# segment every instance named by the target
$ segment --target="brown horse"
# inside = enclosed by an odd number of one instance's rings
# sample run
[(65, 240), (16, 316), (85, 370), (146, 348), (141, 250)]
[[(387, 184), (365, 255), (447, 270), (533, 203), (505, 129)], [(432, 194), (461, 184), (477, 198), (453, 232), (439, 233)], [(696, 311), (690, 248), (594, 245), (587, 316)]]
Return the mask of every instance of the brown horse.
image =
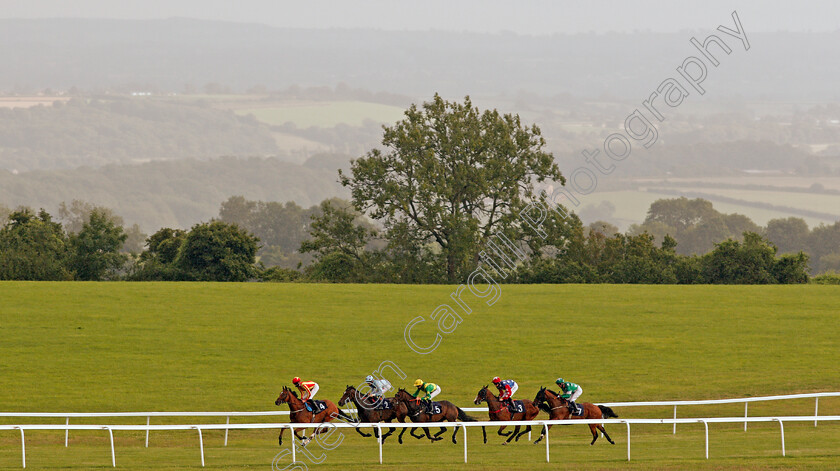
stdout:
[[(376, 409), (377, 404), (364, 397), (359, 394), (355, 387), (348, 385), (344, 393), (338, 403), (339, 406), (343, 406), (349, 401), (353, 402), (359, 416), (360, 422), (369, 423), (390, 422), (395, 419), (404, 424), (407, 416), (407, 408), (405, 404), (394, 402), (394, 408), (388, 409)], [(388, 432), (382, 435), (382, 442), (396, 431), (395, 427), (390, 427)], [(359, 427), (355, 427), (356, 431), (364, 437), (372, 436), (361, 431)], [(399, 436), (399, 443), (402, 444), (402, 432)], [(378, 436), (377, 428), (374, 428), (374, 434)], [(401, 431), (405, 433), (405, 428)]]
[[(296, 392), (285, 386), (275, 402), (275, 405), (288, 404), (290, 408), (290, 421), (293, 423), (305, 423), (322, 424), (333, 420), (340, 416), (351, 420), (354, 420), (339, 410), (337, 406), (332, 402), (328, 400), (323, 401), (326, 406), (325, 410), (317, 412), (308, 411), (303, 401), (298, 396)], [(293, 432), (296, 437), (303, 442), (303, 446), (306, 446), (313, 437), (326, 430), (321, 427), (316, 427), (311, 436), (307, 437), (298, 435), (298, 432), (302, 430), (305, 432), (305, 428), (296, 428)], [(282, 439), (285, 428), (280, 431), (278, 439), (279, 444), (282, 446)]]
[[(569, 408), (569, 401), (550, 390), (542, 387), (536, 395), (534, 402), (539, 408), (548, 412), (551, 420), (582, 419), (600, 419), (605, 418), (618, 417), (609, 407), (603, 406), (597, 406), (591, 403), (585, 402), (577, 402), (584, 408), (584, 412), (583, 416), (571, 416), (571, 412)], [(598, 437), (599, 430), (611, 444), (616, 444), (609, 436), (601, 424), (588, 424), (593, 437), (590, 445), (594, 444)], [(551, 426), (544, 427), (540, 436), (534, 443), (538, 443), (544, 438)]]
[[(477, 405), (483, 402), (487, 402), (490, 421), (508, 421), (533, 420), (538, 415), (540, 410), (532, 401), (526, 400), (522, 400), (525, 410), (523, 413), (511, 413), (506, 405), (504, 404), (489, 390), (486, 384), (477, 394), (474, 403)], [(517, 425), (513, 432), (502, 433), (506, 426), (501, 426), (498, 430), (497, 434), (504, 437), (509, 437), (501, 444), (506, 445), (512, 440), (518, 441), (521, 436), (531, 431), (531, 425), (528, 425), (526, 429), (520, 433), (521, 426)], [(487, 439), (485, 427), (482, 428), (485, 445), (487, 443)]]
[[(404, 389), (400, 388), (395, 397), (396, 404), (404, 404), (407, 408), (409, 418), (415, 423), (432, 422), (441, 422), (446, 421), (453, 422), (462, 421), (460, 422), (476, 421), (478, 420), (467, 415), (464, 411), (448, 401), (437, 401), (440, 406), (441, 412), (436, 414), (430, 414), (426, 412), (424, 405), (420, 403), (420, 399), (415, 398)], [(441, 427), (441, 430), (432, 437), (427, 426), (423, 428), (426, 437), (433, 441), (443, 440), (439, 436), (447, 431), (446, 427)], [(457, 444), (456, 435), (460, 427), (456, 426), (452, 436), (452, 442)], [(416, 438), (422, 438), (414, 434), (413, 428), (411, 434)]]

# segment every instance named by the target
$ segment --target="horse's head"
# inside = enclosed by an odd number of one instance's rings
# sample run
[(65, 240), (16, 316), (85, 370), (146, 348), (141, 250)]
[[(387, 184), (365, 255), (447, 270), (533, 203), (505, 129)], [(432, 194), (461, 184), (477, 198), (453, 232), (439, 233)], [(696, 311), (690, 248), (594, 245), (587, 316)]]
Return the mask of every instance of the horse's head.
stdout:
[(288, 403), (290, 399), (291, 393), (290, 389), (284, 385), (283, 389), (279, 395), (275, 402), (275, 405), (280, 405), (286, 403)]
[(346, 389), (338, 403), (339, 406), (344, 406), (357, 392), (355, 387), (351, 385), (347, 385)]
[(399, 388), (395, 395), (395, 401), (398, 403), (402, 402), (407, 403), (413, 400), (414, 398), (403, 388)]
[(488, 387), (486, 384), (484, 387), (479, 390), (475, 399), (474, 400), (474, 404), (478, 405), (486, 399), (488, 391)]
[(539, 407), (539, 405), (546, 401), (546, 388), (542, 386), (536, 395), (533, 403)]

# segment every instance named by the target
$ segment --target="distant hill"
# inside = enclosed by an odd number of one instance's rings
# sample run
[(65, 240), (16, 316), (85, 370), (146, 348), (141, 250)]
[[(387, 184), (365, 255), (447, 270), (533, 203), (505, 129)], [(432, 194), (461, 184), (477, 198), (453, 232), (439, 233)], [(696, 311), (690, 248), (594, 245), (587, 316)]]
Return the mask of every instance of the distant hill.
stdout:
[(73, 168), (80, 166), (98, 166), (115, 163), (135, 163), (153, 160), (170, 160), (186, 158), (214, 158), (226, 155), (277, 155), (278, 149), (275, 138), (268, 126), (249, 116), (239, 116), (232, 112), (212, 108), (199, 102), (169, 103), (157, 100), (109, 97), (105, 98), (77, 98), (67, 101), (56, 101), (52, 106), (38, 106), (22, 109), (0, 109), (0, 168), (21, 171), (40, 169)]
[[(694, 35), (701, 40), (715, 32), (716, 23), (698, 32), (654, 33), (647, 32), (540, 36), (523, 36), (510, 33), (486, 34), (433, 31), (399, 32), (376, 30), (318, 30), (284, 29), (260, 25), (181, 19), (136, 21), (122, 20), (47, 19), (43, 20), (0, 20), (0, 62), (6, 66), (0, 77), (0, 90), (30, 92), (46, 88), (65, 89), (75, 86), (87, 90), (120, 90), (181, 91), (216, 84), (242, 91), (257, 84), (279, 89), (294, 85), (334, 85), (343, 81), (355, 87), (425, 96), (437, 91), (447, 95), (515, 93), (520, 90), (546, 95), (566, 93), (589, 97), (608, 96), (639, 101), (646, 99), (662, 80), (676, 75), (675, 69), (688, 55), (700, 55), (688, 41)], [(840, 73), (840, 31), (829, 33), (751, 33), (748, 19), (742, 20), (752, 47), (747, 53), (736, 39), (725, 37), (734, 51), (710, 72), (706, 84), (718, 100), (726, 96), (770, 99), (829, 100), (839, 98), (835, 79)], [(720, 22), (730, 25), (730, 17), (723, 15)]]
[(233, 195), (242, 195), (251, 200), (276, 201), (294, 201), (305, 208), (334, 196), (348, 196), (337, 180), (336, 166), (346, 165), (348, 160), (333, 156), (319, 156), (307, 164), (301, 165), (284, 162), (275, 158), (224, 158), (206, 161), (186, 160), (167, 162), (154, 162), (138, 165), (110, 165), (96, 169), (86, 168), (68, 170), (24, 172), (16, 175), (0, 170), (0, 204), (10, 207), (24, 205), (54, 212), (61, 202), (78, 199), (111, 208), (129, 224), (138, 223), (144, 231), (150, 232), (164, 226), (186, 228), (196, 223), (218, 216), (220, 204)]

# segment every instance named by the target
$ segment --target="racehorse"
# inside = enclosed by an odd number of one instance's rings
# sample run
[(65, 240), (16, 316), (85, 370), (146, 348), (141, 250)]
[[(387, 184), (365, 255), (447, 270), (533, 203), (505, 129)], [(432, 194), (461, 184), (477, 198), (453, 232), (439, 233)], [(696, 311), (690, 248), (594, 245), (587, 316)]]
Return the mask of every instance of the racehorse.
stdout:
[[(344, 393), (338, 403), (339, 406), (343, 406), (350, 400), (355, 406), (361, 422), (369, 423), (390, 422), (395, 419), (404, 424), (407, 416), (407, 408), (405, 404), (394, 402), (394, 407), (390, 409), (375, 409), (374, 406), (379, 404), (369, 402), (360, 397), (355, 387), (348, 385)], [(390, 427), (388, 432), (382, 435), (382, 442), (395, 431), (396, 427)], [(372, 436), (361, 431), (359, 427), (355, 427), (356, 431), (365, 438)], [(377, 428), (374, 428), (374, 434), (378, 436)], [(402, 445), (402, 434), (400, 434), (399, 441)]]
[[(605, 418), (618, 417), (609, 407), (603, 406), (597, 406), (591, 403), (585, 402), (576, 403), (584, 408), (584, 412), (583, 416), (571, 416), (571, 412), (569, 408), (569, 401), (550, 390), (542, 387), (535, 397), (534, 402), (539, 408), (549, 413), (550, 420), (583, 419), (600, 419)], [(594, 444), (598, 437), (599, 430), (611, 444), (616, 444), (609, 436), (601, 424), (588, 424), (593, 437), (590, 445)], [(534, 443), (538, 443), (544, 438), (551, 426), (544, 427), (539, 438)]]
[[(440, 406), (440, 412), (435, 414), (430, 414), (425, 411), (425, 406), (420, 403), (420, 399), (415, 398), (404, 389), (400, 388), (396, 394), (395, 401), (399, 404), (403, 404), (407, 407), (408, 415), (412, 421), (416, 423), (429, 422), (438, 422), (445, 421), (454, 422), (459, 421), (463, 422), (474, 421), (478, 420), (467, 415), (464, 411), (448, 401), (436, 401)], [(441, 427), (441, 430), (432, 437), (427, 426), (423, 428), (426, 437), (433, 441), (443, 440), (439, 436), (447, 431), (446, 427)], [(452, 442), (457, 444), (456, 435), (460, 427), (456, 426), (452, 436)], [(418, 436), (414, 434), (413, 428), (411, 434), (416, 438), (422, 438), (422, 435)]]
[[(303, 401), (298, 396), (296, 392), (285, 386), (275, 402), (275, 405), (288, 404), (290, 409), (290, 421), (293, 423), (317, 423), (322, 424), (333, 420), (340, 416), (353, 421), (354, 419), (340, 411), (334, 403), (328, 400), (323, 401), (326, 406), (325, 410), (315, 412), (307, 410)], [(309, 438), (299, 436), (298, 432), (302, 430), (305, 432), (305, 428), (296, 428), (293, 432), (294, 436), (303, 442), (303, 446), (306, 446), (313, 437), (323, 432), (322, 427), (318, 426)], [(282, 439), (285, 428), (280, 431), (278, 439), (279, 444), (282, 446)]]
[[(508, 421), (533, 420), (539, 413), (540, 409), (530, 400), (522, 400), (524, 407), (524, 412), (516, 413), (511, 413), (507, 407), (489, 390), (487, 385), (479, 390), (474, 401), (476, 405), (486, 401), (488, 408), (490, 421)], [(506, 426), (501, 426), (498, 430), (497, 434), (504, 437), (509, 437), (501, 444), (506, 445), (512, 440), (518, 441), (521, 436), (531, 431), (531, 425), (528, 425), (526, 429), (520, 433), (520, 427), (518, 424), (512, 432), (502, 433)], [(487, 439), (485, 427), (482, 427), (485, 445), (487, 443)]]

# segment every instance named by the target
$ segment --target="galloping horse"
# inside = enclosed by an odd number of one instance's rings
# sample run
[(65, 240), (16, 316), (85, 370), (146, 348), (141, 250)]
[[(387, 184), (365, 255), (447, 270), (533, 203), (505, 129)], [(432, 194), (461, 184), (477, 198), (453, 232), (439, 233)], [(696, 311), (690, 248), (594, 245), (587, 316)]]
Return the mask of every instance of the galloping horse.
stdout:
[[(339, 406), (344, 406), (348, 401), (352, 401), (355, 406), (361, 422), (369, 423), (390, 422), (395, 419), (404, 424), (407, 416), (407, 408), (405, 404), (394, 402), (394, 408), (390, 409), (373, 409), (374, 404), (363, 400), (358, 393), (355, 387), (348, 385), (344, 393), (338, 403)], [(397, 429), (394, 427), (390, 427), (388, 432), (382, 435), (382, 442)], [(361, 431), (359, 427), (355, 427), (356, 431), (365, 438), (372, 436)], [(402, 434), (399, 435), (399, 443), (402, 443)], [(374, 427), (374, 434), (378, 435), (377, 429)]]
[[(426, 413), (424, 405), (420, 404), (420, 400), (412, 396), (405, 389), (400, 388), (395, 397), (396, 404), (403, 404), (407, 407), (408, 415), (412, 421), (417, 423), (428, 422), (438, 422), (445, 421), (454, 422), (459, 421), (463, 422), (474, 421), (478, 420), (467, 415), (464, 411), (448, 401), (437, 401), (440, 406), (440, 412), (436, 414), (432, 414)], [(428, 427), (423, 427), (426, 437), (433, 441), (443, 440), (439, 436), (447, 431), (446, 427), (441, 427), (441, 430), (431, 437)], [(457, 444), (456, 434), (460, 427), (456, 426), (452, 436), (452, 442)], [(416, 438), (422, 438), (422, 435), (418, 437), (412, 428), (411, 434)]]
[[(338, 409), (334, 403), (328, 400), (322, 401), (326, 404), (326, 409), (318, 412), (312, 412), (307, 410), (304, 403), (298, 396), (296, 392), (285, 386), (276, 401), (274, 405), (288, 404), (290, 408), (290, 421), (293, 423), (317, 423), (322, 424), (333, 420), (340, 416), (353, 421), (354, 419), (348, 416)], [(305, 428), (297, 428), (293, 431), (294, 435), (303, 442), (303, 446), (309, 443), (314, 436), (324, 431), (321, 427), (316, 427), (312, 435), (307, 438), (299, 436), (298, 432), (302, 430), (305, 431)], [(279, 444), (282, 446), (282, 439), (285, 428), (280, 431), (278, 439)]]
[[(569, 401), (550, 390), (542, 387), (536, 395), (534, 402), (539, 408), (548, 412), (551, 420), (582, 419), (598, 419), (614, 417), (618, 417), (609, 407), (603, 406), (597, 406), (591, 403), (585, 402), (578, 402), (577, 404), (583, 406), (584, 410), (583, 416), (571, 416), (571, 412), (569, 408)], [(593, 437), (590, 445), (594, 444), (598, 437), (598, 431), (602, 432), (607, 440), (612, 444), (615, 444), (601, 424), (588, 424)], [(539, 438), (534, 443), (538, 443), (544, 438), (551, 426), (544, 427)]]
[[(491, 421), (506, 421), (533, 420), (539, 413), (539, 409), (532, 401), (526, 400), (522, 400), (524, 407), (524, 412), (518, 413), (511, 413), (507, 407), (489, 390), (486, 384), (477, 394), (474, 403), (477, 405), (484, 401), (488, 404), (489, 417)], [(513, 432), (502, 433), (506, 426), (501, 426), (498, 430), (497, 434), (504, 437), (509, 437), (501, 444), (506, 445), (512, 440), (518, 441), (521, 436), (531, 431), (531, 425), (528, 425), (526, 429), (520, 433), (519, 431), (521, 426), (517, 425)], [(487, 439), (485, 427), (482, 427), (485, 445), (487, 443)]]

